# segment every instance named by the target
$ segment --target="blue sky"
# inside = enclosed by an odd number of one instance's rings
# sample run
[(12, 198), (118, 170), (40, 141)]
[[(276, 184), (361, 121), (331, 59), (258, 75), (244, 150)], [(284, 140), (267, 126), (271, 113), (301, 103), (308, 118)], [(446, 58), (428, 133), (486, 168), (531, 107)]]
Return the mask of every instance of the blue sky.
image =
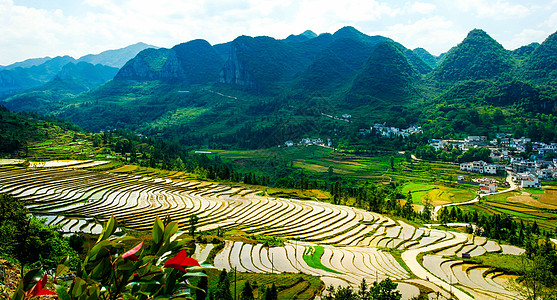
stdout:
[(436, 55), (445, 52), (460, 42), (471, 29), (481, 28), (510, 50), (534, 42), (540, 42), (557, 30), (557, 0), (518, 1), (514, 0), (430, 0), (412, 1), (348, 0), (344, 1), (296, 0), (269, 1), (265, 0), (189, 0), (183, 1), (153, 0), (0, 0), (0, 66), (29, 58), (62, 55), (80, 56), (123, 47), (138, 42), (143, 42), (162, 47), (171, 47), (176, 44), (199, 38), (207, 40), (212, 44), (227, 42), (240, 35), (267, 35), (276, 38), (286, 38), (290, 33), (298, 34), (308, 29), (318, 33), (333, 32), (346, 25), (350, 25), (367, 34), (388, 36), (409, 48), (421, 47)]

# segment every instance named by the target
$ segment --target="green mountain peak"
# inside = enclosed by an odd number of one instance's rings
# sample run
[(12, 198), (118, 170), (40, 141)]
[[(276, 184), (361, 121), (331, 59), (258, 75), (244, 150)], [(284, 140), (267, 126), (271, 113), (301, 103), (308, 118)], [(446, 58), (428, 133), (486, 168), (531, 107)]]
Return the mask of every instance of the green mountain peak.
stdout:
[(412, 85), (419, 79), (419, 72), (411, 65), (403, 54), (393, 42), (383, 42), (376, 46), (373, 50), (362, 71), (354, 81), (352, 88), (349, 93), (348, 100), (363, 103), (367, 103), (374, 100), (381, 100), (388, 103), (395, 103), (402, 102), (415, 97), (417, 93)]
[(557, 79), (557, 31), (548, 37), (545, 41), (534, 49), (526, 60), (527, 78), (535, 80), (550, 80), (555, 82)]
[(431, 75), (433, 79), (444, 82), (456, 82), (469, 80), (492, 79), (511, 72), (514, 66), (514, 62), (510, 58), (509, 51), (505, 50), (502, 45), (492, 38), (484, 31), (480, 29), (473, 29), (462, 42), (448, 53), (442, 63), (434, 69)]

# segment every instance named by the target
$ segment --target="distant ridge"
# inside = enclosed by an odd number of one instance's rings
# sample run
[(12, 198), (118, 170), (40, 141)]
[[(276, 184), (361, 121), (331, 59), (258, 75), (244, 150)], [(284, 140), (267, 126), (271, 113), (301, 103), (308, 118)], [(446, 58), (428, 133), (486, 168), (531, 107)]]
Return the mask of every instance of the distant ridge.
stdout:
[[(155, 47), (144, 43), (138, 43), (120, 49), (104, 51), (99, 54), (91, 54), (83, 56), (77, 60), (69, 56), (60, 56), (52, 58), (48, 57), (30, 59), (20, 62), (15, 63), (5, 67), (0, 67), (0, 95), (17, 93), (40, 86), (54, 79), (66, 64), (73, 63), (83, 62), (94, 65), (100, 65), (118, 69), (128, 61), (137, 55), (142, 49)], [(93, 68), (73, 68), (74, 74), (81, 79), (88, 78), (88, 74), (76, 75), (75, 72), (81, 70), (84, 72)], [(98, 85), (98, 81), (91, 82), (87, 83), (80, 80), (84, 87), (90, 88)], [(114, 72), (110, 71), (101, 73), (110, 74)], [(100, 77), (104, 78), (104, 75)]]
[(48, 57), (38, 58), (33, 58), (27, 59), (23, 61), (14, 63), (6, 66), (0, 66), (0, 70), (12, 70), (19, 67), (24, 68), (28, 68), (30, 67), (39, 65), (47, 61), (52, 59), (53, 58), (46, 56)]
[(81, 57), (76, 61), (82, 61), (90, 63), (94, 65), (96, 64), (100, 64), (113, 67), (120, 68), (129, 60), (136, 56), (139, 52), (147, 48), (158, 48), (158, 47), (140, 42), (120, 49), (110, 50), (104, 51), (98, 54), (89, 54)]
[(307, 30), (302, 33), (298, 35), (294, 35), (292, 34), (287, 37), (284, 41), (289, 42), (301, 42), (306, 41), (313, 38), (317, 37), (317, 34), (310, 30)]
[(528, 72), (528, 78), (533, 79), (551, 80), (555, 83), (557, 80), (557, 31), (551, 35), (532, 51), (530, 56), (525, 61)]
[(219, 73), (224, 61), (214, 48), (205, 40), (199, 39), (176, 45), (170, 49), (162, 48), (148, 48), (140, 52), (123, 66), (115, 77), (116, 80), (159, 80), (174, 81), (192, 84), (213, 82), (218, 80)]

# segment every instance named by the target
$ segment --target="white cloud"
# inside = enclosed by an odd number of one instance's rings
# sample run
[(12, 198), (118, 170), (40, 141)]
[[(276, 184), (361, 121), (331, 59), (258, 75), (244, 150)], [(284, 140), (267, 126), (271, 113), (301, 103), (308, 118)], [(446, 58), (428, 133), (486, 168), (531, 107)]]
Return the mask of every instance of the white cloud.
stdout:
[(431, 3), (417, 2), (413, 2), (409, 7), (409, 12), (413, 12), (421, 14), (428, 14), (436, 10), (436, 5), (435, 5)]
[(554, 12), (554, 13), (550, 15), (550, 17), (544, 22), (544, 26), (545, 25), (551, 29), (551, 28), (553, 29), (557, 28), (557, 12)]
[(495, 1), (483, 0), (457, 0), (457, 7), (461, 10), (474, 13), (481, 18), (490, 18), (498, 20), (505, 20), (519, 18), (523, 18), (527, 16), (531, 13), (529, 8), (521, 4), (512, 4), (508, 2), (499, 0)]
[(344, 2), (315, 0), (209, 0), (187, 1), (163, 0), (83, 0), (70, 7), (57, 7), (56, 1), (42, 9), (17, 5), (11, 0), (0, 0), (0, 64), (6, 64), (32, 57), (51, 56), (67, 54), (77, 57), (83, 55), (121, 47), (141, 41), (159, 46), (168, 47), (194, 39), (203, 38), (213, 44), (230, 41), (240, 35), (267, 35), (278, 38), (284, 38), (290, 34), (297, 34), (309, 29), (319, 33), (328, 32), (332, 33), (343, 26), (350, 25), (368, 34), (381, 34), (392, 38), (409, 47), (423, 47), (434, 53), (444, 52), (462, 40), (467, 31), (475, 27), (484, 28), (499, 38), (508, 40), (508, 46), (521, 42), (521, 37), (512, 35), (526, 28), (549, 31), (557, 28), (557, 13), (552, 14), (557, 0), (545, 0), (531, 4), (514, 0), (459, 0), (455, 1), (433, 0), (413, 0), (397, 1), (375, 0), (349, 0)]
[(381, 35), (387, 36), (399, 42), (408, 48), (413, 49), (419, 47), (425, 48), (429, 52), (435, 55), (445, 52), (462, 41), (466, 35), (466, 32), (462, 32), (455, 28), (453, 22), (438, 16), (433, 17), (424, 18), (412, 23), (406, 24), (396, 24), (390, 27), (385, 31), (380, 32)]
[(513, 50), (522, 46), (527, 45), (533, 42), (541, 42), (547, 38), (547, 33), (543, 30), (525, 29), (520, 32), (516, 34), (509, 40), (501, 41), (501, 43), (505, 48), (509, 50)]

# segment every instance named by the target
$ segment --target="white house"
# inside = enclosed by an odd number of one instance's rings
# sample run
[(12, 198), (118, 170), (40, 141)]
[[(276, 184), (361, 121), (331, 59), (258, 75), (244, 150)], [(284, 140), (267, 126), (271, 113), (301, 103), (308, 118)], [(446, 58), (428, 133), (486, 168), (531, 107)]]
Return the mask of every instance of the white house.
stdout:
[(486, 164), (484, 167), (484, 173), (491, 174), (497, 174), (497, 166), (493, 164)]
[(519, 173), (517, 174), (516, 174), (514, 179), (519, 183), (522, 188), (539, 188), (540, 186), (539, 180), (537, 176), (535, 174), (529, 173)]
[(481, 183), (480, 186), (480, 193), (482, 193), (484, 194), (497, 192), (496, 185), (497, 184), (489, 183)]
[(472, 162), (462, 163), (460, 165), (460, 170), (470, 172), (478, 173), (483, 174), (483, 173), (492, 174), (497, 174), (497, 165), (491, 164), (489, 164), (483, 161), (476, 161)]

